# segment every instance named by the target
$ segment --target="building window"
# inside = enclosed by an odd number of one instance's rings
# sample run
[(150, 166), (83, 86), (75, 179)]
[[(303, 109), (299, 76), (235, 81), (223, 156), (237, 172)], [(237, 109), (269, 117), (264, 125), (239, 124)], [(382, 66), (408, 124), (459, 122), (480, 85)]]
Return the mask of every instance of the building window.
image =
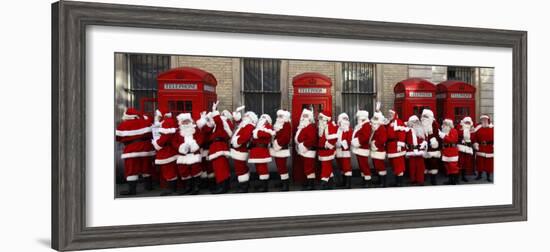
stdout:
[(450, 80), (456, 80), (465, 82), (473, 84), (475, 80), (474, 77), (474, 68), (468, 67), (454, 67), (450, 66), (448, 67), (447, 68), (447, 79)]
[(247, 111), (253, 111), (259, 115), (264, 114), (269, 114), (274, 120), (277, 109), (280, 109), (281, 99), (280, 81), (281, 61), (274, 59), (242, 59), (242, 91), (244, 103)]
[(342, 64), (342, 76), (343, 80), (342, 95), (342, 111), (347, 113), (350, 117), (351, 122), (354, 124), (356, 123), (355, 115), (358, 109), (370, 111), (371, 115), (374, 107), (374, 101), (376, 96), (375, 79), (375, 65), (367, 63), (350, 63), (346, 62)]
[(141, 110), (147, 113), (151, 113), (156, 110), (157, 84), (157, 78), (158, 74), (167, 70), (170, 68), (170, 56), (162, 55), (142, 55), (144, 54), (134, 55), (130, 54), (128, 58), (129, 64), (128, 63), (129, 71), (129, 81), (127, 89), (128, 94), (127, 107), (132, 107)]

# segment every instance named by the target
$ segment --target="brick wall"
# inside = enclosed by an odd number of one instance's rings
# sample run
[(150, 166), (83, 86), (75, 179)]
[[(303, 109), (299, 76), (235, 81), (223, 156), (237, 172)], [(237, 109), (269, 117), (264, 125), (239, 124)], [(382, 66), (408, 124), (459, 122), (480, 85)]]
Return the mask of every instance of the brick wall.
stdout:
[(382, 106), (382, 111), (386, 114), (388, 109), (393, 108), (394, 96), (393, 89), (395, 84), (402, 80), (407, 79), (409, 75), (409, 69), (407, 65), (389, 64), (377, 64), (376, 66), (378, 75), (377, 80), (377, 91), (378, 101), (380, 101)]
[(479, 111), (478, 115), (484, 114), (488, 114), (494, 122), (494, 99), (493, 101), (494, 93), (494, 68), (479, 68)]

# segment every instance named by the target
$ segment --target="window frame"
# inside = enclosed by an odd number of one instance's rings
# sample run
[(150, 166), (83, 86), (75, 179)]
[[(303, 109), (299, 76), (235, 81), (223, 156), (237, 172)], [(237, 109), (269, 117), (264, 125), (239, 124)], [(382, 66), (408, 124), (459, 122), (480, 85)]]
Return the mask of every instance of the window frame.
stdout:
[[(260, 95), (261, 99), (261, 111), (254, 111), (258, 116), (265, 113), (265, 94), (279, 94), (279, 107), (281, 107), (282, 101), (282, 95), (281, 84), (282, 82), (281, 77), (282, 60), (278, 59), (264, 58), (241, 58), (240, 63), (241, 91), (240, 89), (241, 99), (241, 105), (245, 105), (246, 101), (245, 95), (250, 94), (255, 94)], [(260, 69), (260, 84), (261, 90), (245, 90), (245, 60), (261, 60)], [(278, 87), (277, 91), (268, 91), (264, 90), (264, 64), (265, 60), (277, 61), (279, 72), (277, 73), (279, 76), (279, 80)], [(273, 118), (275, 114), (269, 115)]]

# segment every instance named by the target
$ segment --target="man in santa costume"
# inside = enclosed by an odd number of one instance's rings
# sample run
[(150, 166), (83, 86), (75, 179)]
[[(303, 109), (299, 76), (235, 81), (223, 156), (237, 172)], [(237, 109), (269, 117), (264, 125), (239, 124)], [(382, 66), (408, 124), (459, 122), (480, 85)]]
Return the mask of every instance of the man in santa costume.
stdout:
[(277, 110), (277, 116), (276, 121), (273, 127), (275, 133), (270, 150), (270, 154), (275, 160), (276, 165), (278, 173), (280, 177), (281, 183), (281, 191), (289, 191), (289, 176), (287, 164), (287, 160), (290, 155), (289, 147), (291, 139), (291, 135), (290, 112), (283, 110)]
[(437, 176), (440, 164), (441, 153), (440, 150), (439, 127), (439, 123), (435, 120), (433, 111), (425, 108), (422, 112), (421, 121), (424, 129), (425, 135), (425, 139), (428, 143), (428, 148), (424, 155), (425, 161), (426, 170), (430, 178), (430, 182), (433, 186), (437, 184)]
[(444, 119), (441, 128), (439, 132), (439, 136), (442, 141), (442, 149), (441, 153), (443, 158), (441, 158), (445, 165), (446, 170), (449, 180), (446, 184), (455, 185), (458, 183), (458, 175), (459, 171), (458, 162), (458, 149), (457, 145), (458, 139), (458, 132), (454, 127), (452, 119)]
[(250, 157), (248, 160), (249, 163), (255, 164), (257, 173), (260, 181), (259, 187), (257, 187), (259, 192), (267, 192), (268, 190), (269, 171), (268, 167), (268, 163), (272, 161), (272, 158), (269, 152), (269, 146), (275, 133), (272, 126), (272, 121), (271, 117), (267, 114), (262, 114), (259, 119), (255, 129), (253, 131), (252, 138), (250, 146)]
[(202, 143), (202, 135), (193, 121), (190, 113), (182, 113), (177, 116), (177, 120), (179, 125), (179, 131), (174, 140), (174, 147), (178, 150), (179, 156), (177, 160), (177, 165), (180, 178), (184, 182), (185, 188), (180, 194), (185, 194), (189, 193), (193, 195), (198, 194), (199, 190), (200, 176), (202, 172), (200, 146)]
[(425, 139), (425, 135), (424, 128), (419, 118), (415, 114), (409, 118), (407, 123), (408, 129), (406, 133), (406, 139), (407, 151), (406, 155), (408, 159), (409, 169), (409, 175), (411, 184), (423, 186), (425, 177), (425, 168), (424, 155), (427, 148), (428, 143)]
[(354, 129), (351, 142), (352, 151), (356, 156), (363, 180), (362, 186), (365, 188), (367, 187), (368, 183), (371, 179), (371, 174), (369, 162), (370, 152), (370, 138), (372, 134), (372, 130), (371, 125), (369, 119), (369, 113), (364, 110), (359, 110), (356, 114), (357, 124)]
[(330, 180), (333, 176), (333, 171), (332, 162), (335, 156), (336, 144), (338, 137), (337, 133), (338, 127), (332, 120), (331, 114), (327, 111), (321, 111), (318, 116), (318, 158), (321, 163), (321, 189), (330, 189)]
[[(156, 155), (150, 142), (152, 137), (150, 125), (144, 120), (139, 117), (139, 112), (132, 108), (128, 108), (122, 117), (121, 123), (117, 126), (116, 133), (116, 140), (124, 145), (123, 153), (121, 156), (124, 162), (124, 175), (128, 185), (128, 191), (120, 191), (120, 195), (136, 195), (137, 182), (140, 174), (145, 178), (151, 178), (150, 165), (146, 164), (151, 161), (151, 157)], [(146, 187), (148, 186), (146, 182)]]
[(214, 121), (214, 127), (210, 137), (211, 143), (209, 149), (209, 154), (208, 158), (212, 165), (214, 171), (217, 188), (211, 193), (218, 194), (226, 193), (230, 187), (230, 168), (228, 158), (230, 154), (228, 142), (232, 135), (232, 130), (227, 118), (221, 116), (217, 108), (219, 101), (216, 101), (212, 106), (212, 112), (209, 116), (210, 119)]
[(387, 129), (387, 155), (390, 162), (392, 166), (394, 175), (396, 176), (395, 186), (402, 186), (404, 172), (405, 170), (405, 161), (406, 147), (405, 140), (407, 128), (405, 126), (402, 120), (400, 119), (395, 111), (390, 109), (389, 112), (389, 117), (386, 129)]
[(313, 190), (315, 186), (315, 164), (317, 140), (317, 133), (313, 111), (308, 109), (303, 109), (300, 117), (300, 121), (294, 138), (295, 146), (297, 153), (300, 157), (302, 159), (304, 175), (306, 176), (306, 181), (304, 185), (303, 189), (308, 190)]
[(458, 142), (459, 156), (458, 165), (460, 170), (461, 178), (462, 182), (468, 182), (468, 179), (466, 178), (466, 174), (471, 174), (473, 171), (474, 158), (473, 157), (473, 147), (474, 133), (473, 122), (470, 117), (464, 117), (460, 122), (460, 124), (457, 129), (458, 133)]
[(341, 113), (338, 117), (338, 128), (337, 132), (336, 153), (336, 158), (342, 177), (341, 184), (340, 182), (339, 187), (346, 188), (351, 188), (352, 173), (351, 160), (351, 153), (350, 151), (352, 136), (353, 133), (350, 126), (349, 116), (345, 113)]
[(160, 194), (162, 196), (170, 195), (176, 192), (177, 188), (177, 165), (176, 163), (178, 155), (176, 148), (174, 148), (173, 143), (177, 129), (177, 125), (172, 117), (171, 113), (164, 113), (159, 130), (160, 136), (157, 140), (151, 140), (156, 152), (155, 164), (160, 167), (161, 178), (167, 182), (167, 189)]
[(494, 158), (493, 146), (494, 142), (494, 127), (489, 116), (487, 115), (481, 115), (480, 118), (481, 123), (475, 128), (475, 136), (474, 147), (476, 151), (476, 169), (478, 173), (476, 180), (480, 180), (484, 171), (486, 174), (487, 181), (492, 182), (491, 174), (493, 174), (494, 164), (493, 158)]
[(247, 165), (247, 161), (249, 156), (248, 148), (248, 144), (252, 137), (253, 131), (256, 126), (258, 120), (256, 115), (253, 111), (249, 111), (244, 114), (231, 139), (231, 156), (233, 160), (235, 174), (237, 177), (238, 183), (238, 192), (243, 193), (248, 192), (249, 184), (249, 169)]
[(208, 159), (209, 148), (211, 143), (210, 137), (212, 133), (214, 127), (214, 123), (205, 111), (201, 112), (199, 120), (197, 120), (196, 124), (201, 134), (202, 142), (200, 150), (201, 156), (201, 163), (202, 171), (200, 177), (200, 183), (199, 187), (203, 188), (207, 188), (209, 187), (211, 191), (214, 191), (216, 185), (214, 175), (213, 168), (211, 163)]
[(379, 177), (379, 182), (382, 187), (387, 187), (386, 181), (387, 182), (386, 178), (387, 172), (385, 166), (386, 151), (387, 133), (386, 128), (384, 123), (385, 119), (383, 115), (380, 110), (380, 103), (377, 103), (377, 107), (376, 111), (371, 119), (372, 133), (370, 140), (370, 155), (372, 159), (374, 167)]

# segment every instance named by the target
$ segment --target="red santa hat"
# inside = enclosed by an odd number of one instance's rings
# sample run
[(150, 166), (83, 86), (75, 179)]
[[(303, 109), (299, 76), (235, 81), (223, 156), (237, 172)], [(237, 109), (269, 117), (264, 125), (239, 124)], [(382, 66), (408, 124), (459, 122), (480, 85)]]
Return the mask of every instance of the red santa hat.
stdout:
[(390, 118), (388, 119), (395, 119), (399, 118), (399, 116), (396, 112), (395, 110), (391, 109), (388, 110), (388, 111), (390, 115), (394, 115)]
[(347, 113), (342, 113), (338, 115), (338, 117), (337, 121), (340, 122), (344, 120), (348, 120), (349, 122), (349, 115), (348, 117)]
[(268, 122), (270, 124), (272, 124), (272, 118), (267, 114), (263, 114), (260, 116), (260, 120), (263, 119), (267, 120), (265, 121)]
[(193, 121), (190, 113), (181, 113), (176, 117), (179, 124), (182, 124), (180, 123), (186, 120)]
[(356, 114), (356, 118), (360, 120), (370, 121), (369, 120), (369, 112), (365, 110), (358, 110)]
[(434, 119), (434, 115), (433, 111), (432, 111), (429, 109), (423, 109), (422, 113), (422, 117), (427, 117), (431, 119)]
[(330, 111), (320, 111), (318, 115), (320, 119), (327, 120), (325, 121), (330, 121), (332, 119), (332, 115), (331, 115)]
[(289, 113), (291, 112), (284, 110), (280, 109), (277, 111), (277, 115), (278, 117), (282, 117), (284, 120), (285, 121), (290, 121), (291, 114)]
[(308, 115), (310, 119), (311, 122), (313, 123), (315, 119), (314, 120), (314, 115), (312, 110), (304, 108), (302, 111), (301, 116), (302, 118), (304, 115)]
[(452, 120), (448, 118), (447, 118), (443, 120), (442, 125), (446, 125), (450, 127), (451, 128), (455, 127), (454, 126), (453, 120)]
[(257, 114), (252, 111), (247, 111), (244, 115), (244, 117), (246, 117), (250, 118), (251, 122), (251, 123), (256, 124), (258, 122), (258, 118)]
[(177, 125), (174, 119), (172, 118), (167, 118), (162, 122), (160, 130), (158, 131), (162, 134), (171, 134), (175, 133), (177, 129)]
[(480, 120), (483, 119), (487, 119), (490, 124), (491, 122), (491, 120), (489, 116), (490, 115), (484, 114), (480, 116)]
[(376, 112), (373, 113), (373, 118), (372, 116), (371, 122), (376, 123), (381, 123), (381, 124), (385, 122), (385, 118), (383, 114), (380, 109), (381, 108), (381, 104), (382, 103), (378, 102), (376, 104)]
[(137, 110), (133, 108), (127, 108), (124, 113), (122, 117), (122, 120), (128, 120), (137, 119), (139, 118), (141, 113)]
[(419, 121), (421, 120), (417, 117), (419, 116), (413, 115), (411, 116), (410, 116), (407, 122), (408, 122), (408, 124), (414, 123)]
[(460, 122), (461, 126), (462, 125), (466, 123), (470, 123), (468, 124), (473, 125), (473, 121), (472, 121), (471, 117), (464, 117)]

